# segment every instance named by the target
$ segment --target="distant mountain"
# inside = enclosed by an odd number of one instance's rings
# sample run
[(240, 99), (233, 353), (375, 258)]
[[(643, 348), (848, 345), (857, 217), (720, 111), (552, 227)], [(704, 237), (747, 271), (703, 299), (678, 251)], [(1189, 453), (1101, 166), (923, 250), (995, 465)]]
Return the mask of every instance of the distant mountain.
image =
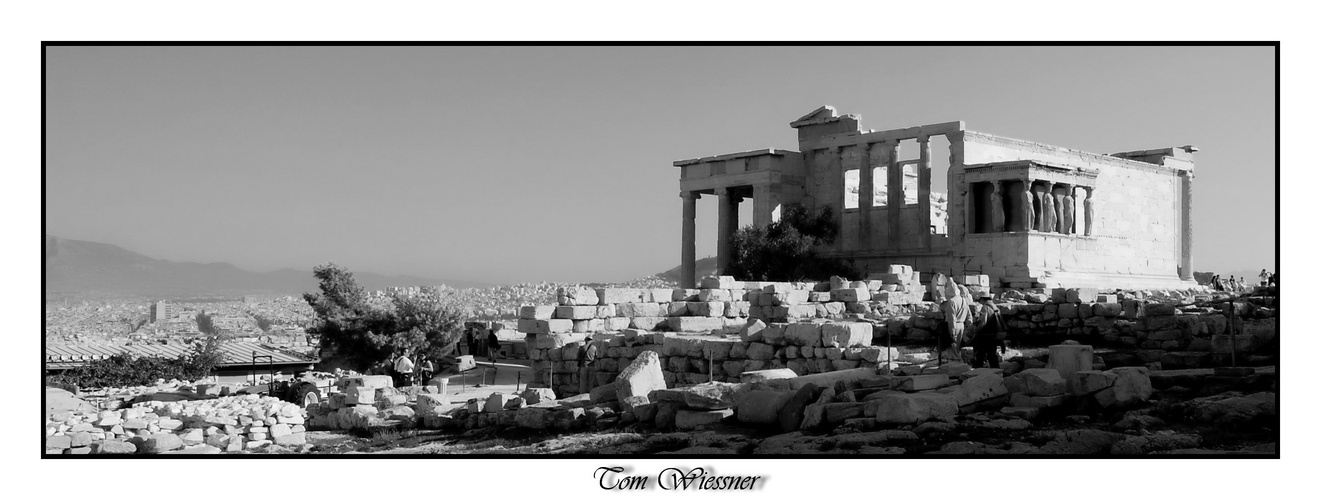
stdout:
[[(298, 270), (287, 268), (265, 273), (246, 271), (227, 263), (203, 263), (178, 262), (156, 259), (109, 244), (67, 239), (44, 235), (44, 271), (46, 295), (89, 294), (128, 295), (168, 298), (177, 296), (268, 293), (292, 294), (317, 290), (317, 283), (310, 269)], [(490, 283), (422, 278), (411, 276), (389, 276), (352, 270), (360, 285), (369, 290), (382, 289), (389, 286), (445, 285), (456, 288), (487, 288), (495, 285)]]
[[(696, 274), (697, 277), (712, 275), (716, 274), (716, 258), (713, 256), (699, 259), (695, 262)], [(669, 280), (676, 281), (680, 281), (681, 265), (667, 271), (657, 274), (658, 277)]]

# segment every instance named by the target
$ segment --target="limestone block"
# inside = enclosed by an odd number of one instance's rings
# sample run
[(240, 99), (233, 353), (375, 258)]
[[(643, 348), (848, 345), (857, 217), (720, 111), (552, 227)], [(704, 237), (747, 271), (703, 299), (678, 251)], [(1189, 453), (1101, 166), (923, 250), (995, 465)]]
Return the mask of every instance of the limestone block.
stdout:
[[(865, 368), (857, 368), (855, 369), (843, 370), (799, 376), (789, 380), (791, 388), (796, 390), (808, 384), (812, 384), (821, 387), (835, 387), (838, 383), (843, 382), (847, 388), (882, 386), (889, 387), (890, 376), (878, 374), (875, 369)], [(822, 362), (829, 366), (829, 361), (823, 359)]]
[(622, 317), (608, 317), (603, 320), (604, 329), (608, 331), (617, 331), (624, 330), (630, 327), (633, 323), (632, 318)]
[(661, 368), (661, 362), (659, 356), (653, 351), (643, 351), (618, 376), (614, 384), (617, 399), (622, 401), (635, 396), (646, 396), (656, 390), (664, 390), (667, 386)]
[(1091, 303), (1098, 302), (1099, 290), (1095, 288), (1069, 288), (1066, 293), (1066, 302), (1075, 303)]
[(748, 342), (758, 341), (762, 340), (762, 333), (767, 327), (765, 323), (759, 319), (749, 319), (740, 329), (740, 337), (743, 341)]
[[(637, 329), (648, 330), (652, 330), (663, 324), (667, 324), (667, 317), (653, 317), (637, 316), (631, 318), (631, 323), (627, 325)], [(618, 318), (622, 320), (627, 318)]]
[(182, 439), (177, 435), (170, 433), (156, 433), (148, 435), (136, 444), (140, 452), (149, 454), (175, 450), (183, 447)]
[(865, 403), (857, 402), (838, 402), (825, 404), (823, 408), (823, 419), (825, 423), (836, 425), (843, 423), (845, 420), (862, 417), (864, 413)]
[(632, 303), (621, 303), (615, 305), (617, 315), (625, 317), (658, 317), (666, 315), (662, 311), (662, 304), (652, 303), (630, 302)]
[(556, 310), (556, 306), (524, 306), (520, 307), (520, 319), (537, 320), (543, 320), (552, 319)]
[(817, 323), (789, 323), (785, 330), (785, 340), (787, 344), (801, 346), (814, 347), (821, 346), (821, 324)]
[(1034, 368), (1025, 370), (1015, 375), (1023, 384), (1023, 393), (1028, 396), (1052, 396), (1065, 394), (1067, 390), (1067, 384), (1057, 370), (1048, 368)]
[(603, 385), (597, 385), (590, 389), (589, 396), (590, 403), (595, 404), (605, 403), (618, 400), (617, 387), (613, 384), (607, 384)]
[(1113, 373), (1116, 377), (1112, 386), (1097, 393), (1097, 400), (1107, 407), (1125, 407), (1148, 401), (1153, 391), (1147, 367), (1120, 367), (1106, 371), (1109, 373)]
[(747, 358), (753, 360), (769, 360), (774, 358), (775, 349), (771, 345), (759, 342), (751, 342), (748, 347), (746, 354)]
[(336, 385), (337, 389), (341, 392), (347, 391), (347, 389), (351, 387), (378, 388), (393, 387), (393, 379), (387, 375), (363, 375), (359, 376), (344, 377), (337, 380)]
[(597, 291), (583, 287), (565, 287), (557, 289), (557, 300), (559, 305), (596, 305), (601, 304)]
[(677, 302), (695, 301), (698, 293), (701, 291), (697, 289), (673, 289), (672, 301)]
[(1094, 357), (1093, 347), (1089, 345), (1054, 345), (1049, 347), (1049, 356), (1046, 368), (1056, 370), (1061, 377), (1067, 379), (1075, 372), (1091, 370)]
[(957, 401), (959, 406), (965, 406), (996, 397), (1008, 394), (1001, 375), (992, 373), (983, 373), (983, 374), (966, 379), (950, 393)]
[(1064, 404), (1066, 400), (1066, 395), (1060, 394), (1049, 396), (1030, 396), (1023, 393), (1016, 393), (1011, 396), (1010, 405), (1014, 407), (1035, 408), (1046, 408), (1060, 406)]
[(698, 409), (722, 409), (734, 407), (740, 395), (750, 389), (749, 384), (716, 382), (706, 382), (675, 390), (683, 391), (683, 401), (688, 407)]
[(718, 362), (729, 358), (732, 347), (740, 342), (736, 340), (712, 340), (702, 340), (702, 357), (706, 359), (712, 359)]
[(670, 330), (677, 332), (708, 332), (712, 330), (721, 330), (724, 326), (723, 318), (713, 317), (675, 316), (667, 318), (667, 324)]
[(425, 416), (435, 414), (443, 408), (451, 404), (448, 394), (421, 394), (417, 396), (416, 409), (417, 414)]
[(703, 278), (700, 283), (700, 288), (705, 289), (735, 289), (738, 282), (731, 276), (708, 276)]
[(843, 288), (845, 289), (831, 290), (830, 295), (831, 301), (850, 302), (857, 302), (870, 300), (871, 296), (870, 292), (865, 288)]
[(505, 406), (513, 396), (512, 394), (498, 393), (493, 393), (486, 398), (482, 410), (484, 412), (499, 412), (503, 410)]
[(302, 446), (306, 444), (306, 433), (298, 432), (276, 437), (273, 436), (274, 444), (282, 446), (291, 447)]
[(777, 368), (779, 369), (757, 370), (753, 370), (743, 371), (740, 376), (740, 381), (749, 384), (771, 380), (784, 379), (791, 379), (799, 376), (793, 370), (786, 368)]
[(1113, 318), (1121, 316), (1124, 312), (1124, 308), (1121, 304), (1112, 302), (1107, 303), (1099, 302), (1091, 305), (1092, 309), (1092, 314), (1095, 316), (1107, 318)]
[(927, 392), (910, 394), (900, 393), (891, 393), (865, 403), (867, 407), (863, 410), (869, 414), (874, 414), (877, 422), (884, 424), (911, 424), (935, 418), (945, 418), (954, 417), (958, 412), (958, 402), (952, 395)]
[(944, 372), (903, 377), (898, 379), (895, 388), (902, 391), (923, 391), (936, 389), (950, 384), (950, 376)]
[(729, 417), (733, 416), (735, 410), (731, 409), (722, 409), (720, 410), (699, 411), (689, 410), (682, 410), (678, 411), (675, 417), (675, 427), (681, 430), (693, 430), (703, 426), (716, 424)]
[(732, 298), (731, 290), (721, 289), (703, 289), (698, 294), (698, 301), (703, 302), (728, 302), (735, 299)]
[(1070, 394), (1079, 395), (1085, 395), (1097, 392), (1109, 388), (1113, 386), (1118, 377), (1117, 373), (1095, 370), (1076, 371), (1068, 378), (1068, 388)]
[(821, 344), (826, 347), (843, 347), (866, 346), (870, 344), (873, 336), (873, 324), (865, 322), (850, 322), (848, 323), (828, 323), (821, 326)]
[(137, 447), (133, 443), (122, 441), (112, 440), (108, 440), (101, 443), (97, 448), (97, 454), (131, 454), (136, 453)]
[(785, 341), (788, 324), (784, 323), (770, 323), (762, 333), (762, 342), (773, 345), (783, 345)]
[(707, 317), (724, 317), (726, 302), (688, 302), (689, 314), (696, 316)]
[(584, 320), (597, 318), (597, 310), (598, 306), (559, 306), (555, 308), (554, 319)]
[(648, 295), (649, 302), (664, 303), (668, 303), (673, 301), (673, 289), (649, 289), (645, 290)]
[(739, 396), (736, 406), (736, 413), (739, 423), (747, 425), (778, 425), (780, 412), (793, 396), (793, 393), (767, 390), (755, 390), (746, 392)]
[(600, 319), (588, 319), (586, 320), (572, 320), (572, 329), (573, 333), (591, 333), (604, 331), (605, 327), (604, 320)]

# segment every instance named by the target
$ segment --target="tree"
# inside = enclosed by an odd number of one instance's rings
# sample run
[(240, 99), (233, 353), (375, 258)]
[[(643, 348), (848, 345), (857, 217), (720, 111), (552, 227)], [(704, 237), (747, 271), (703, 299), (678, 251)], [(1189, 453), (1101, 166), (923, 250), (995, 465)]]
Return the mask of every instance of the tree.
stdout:
[(784, 205), (781, 219), (762, 228), (750, 226), (742, 228), (736, 232), (731, 241), (732, 254), (727, 273), (741, 280), (758, 281), (783, 281), (824, 280), (833, 276), (858, 277), (858, 271), (844, 260), (820, 256), (817, 249), (832, 244), (838, 236), (838, 225), (831, 210), (828, 206), (813, 217), (806, 208), (798, 204)]
[(212, 335), (217, 334), (212, 318), (203, 311), (199, 311), (195, 317), (197, 325), (198, 331), (205, 334)]
[(314, 323), (307, 331), (320, 338), (320, 346), (338, 360), (359, 371), (384, 367), (393, 358), (406, 351), (422, 357), (442, 357), (450, 353), (461, 334), (464, 320), (462, 312), (451, 304), (428, 297), (395, 296), (382, 300), (372, 300), (356, 282), (351, 272), (332, 263), (314, 267), (314, 274), (319, 281), (320, 294), (305, 293), (304, 298), (316, 314)]

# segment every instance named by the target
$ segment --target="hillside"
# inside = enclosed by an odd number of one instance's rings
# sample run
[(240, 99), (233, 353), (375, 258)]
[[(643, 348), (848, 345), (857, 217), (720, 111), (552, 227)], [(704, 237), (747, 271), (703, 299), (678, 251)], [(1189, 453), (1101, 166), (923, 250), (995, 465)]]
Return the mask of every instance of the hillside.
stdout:
[[(699, 259), (695, 262), (696, 272), (696, 276), (701, 276), (714, 275), (716, 271), (716, 260), (714, 256)], [(658, 277), (668, 280), (678, 282), (680, 274), (680, 265), (667, 271), (657, 274)]]
[[(317, 283), (310, 270), (283, 269), (262, 273), (243, 270), (228, 263), (207, 263), (177, 262), (152, 258), (111, 244), (65, 239), (44, 234), (44, 283), (46, 295), (130, 295), (152, 297), (170, 297), (196, 295), (276, 293), (285, 294), (316, 290)], [(457, 288), (490, 287), (494, 284), (456, 280), (433, 279), (410, 276), (388, 276), (355, 270), (354, 274), (360, 284), (369, 290), (395, 286), (445, 285)]]

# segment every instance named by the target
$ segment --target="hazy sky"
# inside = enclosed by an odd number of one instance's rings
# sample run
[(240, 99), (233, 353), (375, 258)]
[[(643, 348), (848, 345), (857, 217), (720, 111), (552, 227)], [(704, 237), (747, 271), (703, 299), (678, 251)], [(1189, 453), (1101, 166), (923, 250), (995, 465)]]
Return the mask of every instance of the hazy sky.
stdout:
[[(1273, 267), (1275, 247), (1274, 52), (1270, 47), (932, 47), (125, 47), (51, 47), (46, 52), (45, 232), (55, 236), (112, 243), (157, 258), (202, 262), (225, 261), (256, 272), (333, 261), (355, 270), (493, 282), (626, 280), (669, 269), (679, 263), (680, 201), (674, 160), (767, 147), (796, 149), (796, 134), (787, 123), (825, 103), (862, 116), (862, 127), (880, 130), (962, 119), (973, 130), (1100, 153), (1195, 144), (1200, 147), (1193, 190), (1195, 269), (1224, 272)], [(715, 253), (715, 201), (700, 201), (698, 256)]]

